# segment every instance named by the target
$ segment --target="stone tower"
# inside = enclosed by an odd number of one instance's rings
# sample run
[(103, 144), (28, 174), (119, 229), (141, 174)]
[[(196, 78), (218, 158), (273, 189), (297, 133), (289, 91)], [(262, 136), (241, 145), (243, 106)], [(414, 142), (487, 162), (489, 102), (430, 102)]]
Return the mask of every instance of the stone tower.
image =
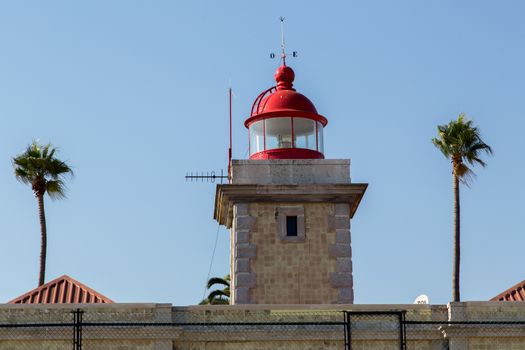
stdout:
[(230, 173), (231, 183), (217, 186), (214, 217), (221, 224), (230, 229), (231, 251), (230, 256), (231, 304), (313, 304), (353, 303), (353, 289), (350, 223), (368, 184), (352, 184), (350, 177), (350, 159), (332, 160), (324, 159), (323, 142), (323, 129), (327, 124), (327, 119), (318, 113), (312, 102), (293, 88), (294, 73), (291, 68), (283, 64), (275, 73), (277, 85), (261, 93), (254, 102), (250, 116), (245, 123), (249, 131), (250, 160), (232, 160)]

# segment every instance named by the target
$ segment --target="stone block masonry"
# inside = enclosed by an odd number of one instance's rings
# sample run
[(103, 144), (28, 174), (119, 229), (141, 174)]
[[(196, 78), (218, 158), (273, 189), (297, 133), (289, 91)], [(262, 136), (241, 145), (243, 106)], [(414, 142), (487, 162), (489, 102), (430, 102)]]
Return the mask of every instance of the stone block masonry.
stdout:
[[(328, 285), (328, 273), (330, 269), (329, 262), (323, 258), (323, 250), (321, 246), (329, 240), (326, 232), (313, 236), (312, 230), (319, 226), (323, 218), (323, 210), (327, 208), (305, 206), (305, 240), (301, 242), (286, 242), (279, 236), (275, 214), (280, 206), (273, 203), (266, 204), (261, 203), (253, 205), (251, 213), (258, 218), (258, 224), (253, 235), (253, 240), (259, 249), (259, 257), (251, 263), (257, 272), (257, 287), (254, 291), (254, 299), (256, 303), (267, 304), (296, 304), (312, 302), (321, 298), (330, 299), (334, 297), (323, 286)], [(290, 206), (290, 203), (284, 203), (283, 206)]]
[(256, 284), (256, 277), (251, 268), (251, 261), (257, 257), (257, 246), (251, 242), (252, 231), (256, 225), (256, 217), (250, 215), (249, 209), (250, 205), (246, 203), (239, 203), (234, 206), (235, 218), (231, 229), (233, 242), (232, 247), (230, 274), (231, 276), (231, 284), (230, 288), (231, 292), (230, 302), (233, 304), (248, 304), (252, 303), (251, 290)]
[[(297, 206), (297, 203), (251, 203), (250, 208), (250, 216), (254, 217), (256, 223), (251, 229), (251, 237), (250, 244), (256, 247), (257, 255), (250, 260), (251, 268), (255, 276), (255, 285), (251, 286), (252, 297), (251, 302), (258, 304), (316, 304), (349, 303), (353, 302), (351, 267), (349, 259), (337, 261), (337, 256), (331, 253), (336, 243), (336, 226), (330, 227), (328, 222), (333, 220), (337, 205), (330, 203), (303, 203), (305, 234), (304, 239), (296, 241), (290, 241), (283, 238), (278, 229), (278, 214), (279, 208)], [(348, 250), (350, 242), (339, 244), (344, 250)], [(341, 220), (335, 220), (345, 226)]]
[(301, 206), (304, 217), (304, 238), (294, 241), (287, 240), (279, 229), (279, 208), (297, 208), (297, 203), (239, 203), (234, 206), (234, 218), (232, 228), (233, 250), (232, 254), (231, 275), (232, 304), (312, 304), (353, 303), (353, 289), (349, 221), (349, 206), (345, 204), (321, 203), (306, 203)]

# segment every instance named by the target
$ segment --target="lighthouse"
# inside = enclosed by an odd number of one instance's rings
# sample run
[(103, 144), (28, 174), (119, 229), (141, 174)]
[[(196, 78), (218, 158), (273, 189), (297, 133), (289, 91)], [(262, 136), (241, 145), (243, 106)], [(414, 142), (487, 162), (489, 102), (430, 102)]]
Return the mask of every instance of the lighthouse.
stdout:
[(282, 64), (274, 74), (276, 85), (264, 91), (256, 97), (245, 123), (249, 136), (249, 160), (231, 160), (230, 183), (218, 185), (216, 190), (214, 218), (230, 231), (230, 246), (231, 304), (351, 304), (354, 300), (350, 222), (356, 211), (367, 186), (350, 182), (350, 159), (326, 159), (322, 132), (328, 123), (327, 118), (320, 114), (312, 102), (294, 88), (295, 72), (283, 60)]

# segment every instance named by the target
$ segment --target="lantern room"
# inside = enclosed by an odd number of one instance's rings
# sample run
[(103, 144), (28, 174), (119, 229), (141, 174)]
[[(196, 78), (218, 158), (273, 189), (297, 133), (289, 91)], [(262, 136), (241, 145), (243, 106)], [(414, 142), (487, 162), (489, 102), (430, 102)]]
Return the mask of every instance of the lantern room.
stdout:
[(275, 73), (275, 78), (277, 85), (261, 93), (256, 99), (253, 104), (250, 117), (244, 122), (249, 131), (249, 149), (250, 159), (324, 159), (323, 140), (323, 129), (327, 124), (327, 119), (318, 113), (312, 102), (293, 88), (295, 73), (291, 68), (283, 64)]

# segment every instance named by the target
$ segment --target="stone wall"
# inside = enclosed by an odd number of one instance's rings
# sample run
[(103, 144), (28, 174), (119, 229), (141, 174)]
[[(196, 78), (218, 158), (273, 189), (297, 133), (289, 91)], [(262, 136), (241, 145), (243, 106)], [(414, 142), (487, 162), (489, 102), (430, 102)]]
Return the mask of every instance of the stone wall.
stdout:
[[(172, 321), (172, 306), (168, 304), (104, 304), (52, 305), (20, 305), (0, 304), (0, 350), (64, 350), (73, 348), (73, 311), (79, 308), (84, 311), (83, 316), (83, 323), (104, 323), (104, 326), (83, 327), (82, 335), (83, 341), (83, 349), (94, 350), (120, 350), (124, 349), (137, 350), (172, 350), (173, 340), (180, 332), (177, 327), (164, 328), (162, 332), (157, 329), (151, 332), (141, 327), (113, 327), (106, 324), (129, 323), (156, 323)], [(15, 325), (19, 327), (9, 327)]]
[[(423, 324), (408, 324), (406, 330), (406, 349), (411, 350), (525, 350), (525, 302), (467, 302), (444, 305), (278, 305), (239, 305), (223, 307), (198, 307), (174, 308), (174, 319), (183, 315), (186, 320), (213, 322), (256, 322), (281, 320), (282, 322), (299, 320), (305, 322), (314, 320), (325, 321), (341, 319), (340, 311), (373, 312), (367, 316), (361, 316), (352, 329), (352, 349), (373, 350), (399, 349), (399, 329), (393, 326), (392, 319), (373, 314), (377, 312), (405, 311), (406, 320), (410, 322), (419, 321)], [(303, 332), (284, 327), (269, 332), (260, 327), (259, 332), (236, 333), (233, 329), (230, 333), (208, 335), (201, 341), (184, 334), (174, 343), (177, 349), (247, 349), (345, 349), (342, 329), (329, 330), (320, 328), (315, 331)], [(493, 321), (494, 324), (478, 324), (460, 323), (470, 321)]]
[[(84, 312), (84, 322), (91, 322), (90, 326), (83, 326), (83, 349), (136, 350), (214, 350), (237, 349), (241, 350), (270, 349), (344, 349), (344, 332), (342, 325), (327, 323), (342, 321), (342, 310), (353, 311), (358, 320), (353, 322), (352, 337), (352, 349), (367, 350), (399, 349), (399, 330), (392, 318), (377, 316), (376, 312), (404, 311), (407, 321), (429, 322), (416, 324), (408, 323), (406, 331), (407, 350), (501, 350), (525, 349), (525, 302), (468, 302), (445, 305), (249, 305), (173, 307), (168, 304), (59, 305), (0, 305), (0, 349), (19, 350), (63, 350), (72, 348), (71, 311), (80, 307)], [(293, 322), (310, 323), (309, 326), (298, 326)], [(19, 325), (16, 329), (5, 327), (7, 325)], [(362, 312), (373, 312), (369, 315), (360, 316)], [(94, 326), (93, 322), (105, 322)], [(480, 321), (493, 323), (479, 324)], [(46, 325), (39, 328), (35, 324)]]

